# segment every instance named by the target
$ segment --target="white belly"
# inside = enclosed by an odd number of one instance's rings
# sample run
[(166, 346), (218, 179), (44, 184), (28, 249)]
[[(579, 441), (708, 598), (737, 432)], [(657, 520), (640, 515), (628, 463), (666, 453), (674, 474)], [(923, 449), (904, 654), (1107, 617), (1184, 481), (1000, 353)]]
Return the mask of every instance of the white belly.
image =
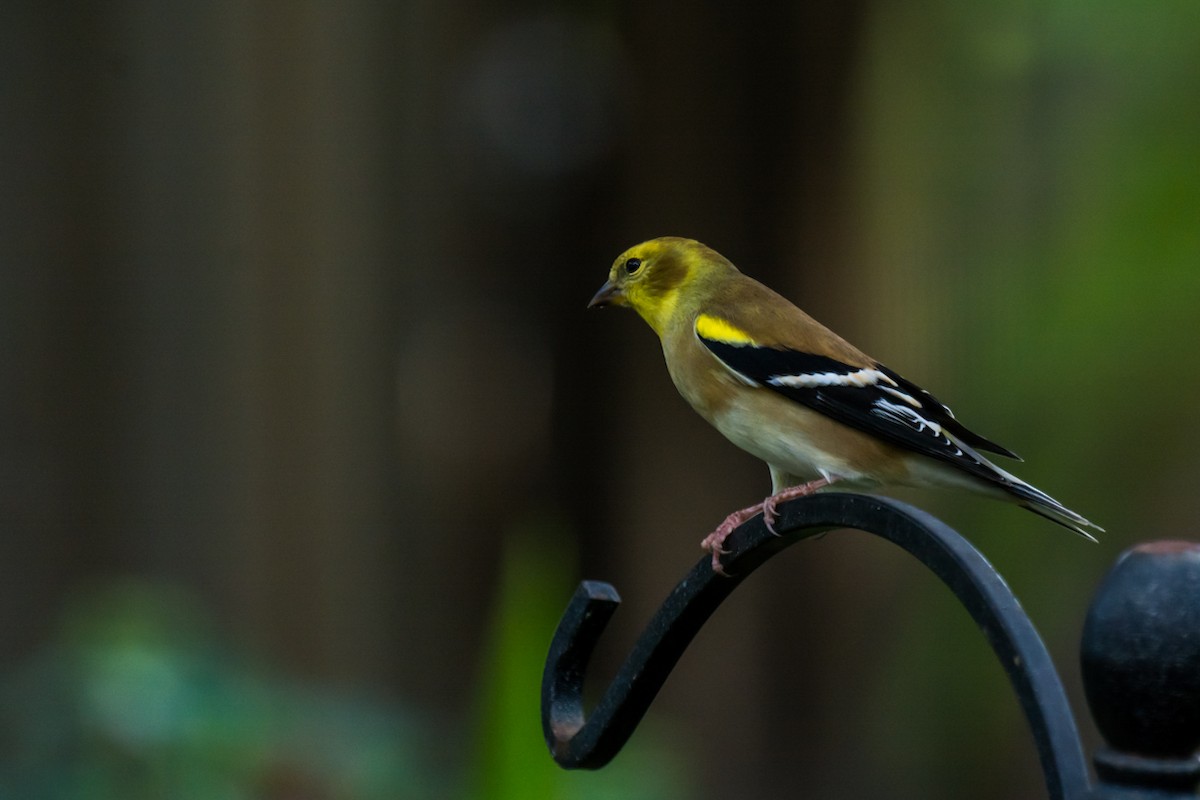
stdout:
[[(776, 397), (770, 397), (772, 425), (762, 424), (761, 408), (756, 409), (738, 401), (709, 420), (723, 435), (740, 448), (763, 460), (776, 472), (787, 473), (801, 483), (823, 478), (838, 478), (838, 483), (848, 488), (877, 486), (879, 482), (854, 467), (837, 453), (820, 448), (805, 435), (810, 415), (819, 416), (818, 412)], [(753, 405), (760, 405), (765, 398), (752, 394), (747, 396)]]

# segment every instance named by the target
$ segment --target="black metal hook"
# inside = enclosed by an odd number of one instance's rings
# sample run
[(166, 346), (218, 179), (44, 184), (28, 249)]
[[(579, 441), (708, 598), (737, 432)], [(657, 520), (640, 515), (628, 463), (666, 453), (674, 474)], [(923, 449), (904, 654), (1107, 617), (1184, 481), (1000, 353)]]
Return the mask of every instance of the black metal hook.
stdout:
[(1061, 683), (1040, 637), (1001, 577), (969, 542), (939, 520), (905, 503), (874, 496), (830, 492), (783, 504), (776, 528), (782, 535), (772, 536), (757, 517), (744, 525), (726, 542), (732, 551), (723, 561), (732, 578), (714, 575), (707, 558), (702, 559), (672, 592), (647, 627), (589, 718), (583, 712), (582, 689), (589, 657), (620, 599), (610, 584), (588, 581), (582, 583), (567, 609), (552, 642), (543, 678), (542, 703), (544, 734), (556, 761), (565, 768), (600, 768), (609, 762), (624, 745), (688, 644), (720, 603), (763, 562), (795, 542), (836, 528), (851, 528), (873, 533), (902, 547), (929, 568), (950, 588), (980, 626), (1007, 673), (1032, 729), (1051, 799), (1081, 797), (1088, 787), (1087, 768), (1073, 717)]
[(678, 584), (652, 619), (589, 718), (583, 712), (582, 689), (591, 652), (620, 601), (616, 591), (607, 583), (584, 581), (569, 604), (552, 641), (542, 679), (543, 733), (555, 759), (563, 768), (601, 768), (623, 747), (690, 641), (721, 602), (763, 562), (796, 541), (836, 528), (852, 528), (875, 534), (902, 547), (935, 573), (954, 593), (981, 628), (1004, 667), (1032, 730), (1051, 800), (1194, 800), (1200, 780), (1200, 577), (1200, 543), (1158, 540), (1125, 551), (1095, 593), (1082, 636), (1082, 678), (1092, 713), (1109, 746), (1094, 755), (1099, 783), (1090, 782), (1075, 721), (1058, 675), (1037, 632), (1004, 581), (969, 542), (932, 516), (898, 501), (872, 496), (834, 493), (807, 497), (781, 505), (776, 537), (755, 517), (732, 535), (724, 565), (733, 577), (714, 576), (707, 556)]

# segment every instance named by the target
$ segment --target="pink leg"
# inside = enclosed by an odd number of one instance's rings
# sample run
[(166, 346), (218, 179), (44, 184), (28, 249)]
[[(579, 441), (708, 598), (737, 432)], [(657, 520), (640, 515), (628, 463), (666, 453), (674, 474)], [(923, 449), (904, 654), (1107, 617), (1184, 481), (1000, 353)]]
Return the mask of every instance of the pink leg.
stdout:
[(712, 571), (722, 575), (726, 574), (720, 562), (720, 556), (729, 552), (721, 546), (727, 537), (741, 525), (759, 513), (763, 514), (764, 524), (771, 533), (775, 535), (774, 523), (777, 518), (776, 506), (780, 503), (810, 494), (829, 485), (836, 479), (821, 478), (804, 484), (787, 488), (778, 493), (768, 497), (761, 502), (731, 513), (715, 530), (701, 541), (702, 549), (712, 554)]
[(776, 504), (811, 494), (830, 485), (837, 478), (821, 478), (801, 485), (787, 488), (765, 499), (761, 505), (765, 525), (770, 532), (777, 535), (773, 524), (777, 518)]

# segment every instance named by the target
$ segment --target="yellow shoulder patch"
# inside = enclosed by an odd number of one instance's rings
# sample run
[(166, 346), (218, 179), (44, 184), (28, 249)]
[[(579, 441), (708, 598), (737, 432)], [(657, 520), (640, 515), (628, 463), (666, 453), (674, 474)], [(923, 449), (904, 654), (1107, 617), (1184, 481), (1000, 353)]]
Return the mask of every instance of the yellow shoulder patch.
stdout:
[(702, 338), (738, 346), (755, 345), (754, 339), (747, 333), (725, 320), (705, 314), (701, 314), (697, 318), (695, 324), (695, 331)]

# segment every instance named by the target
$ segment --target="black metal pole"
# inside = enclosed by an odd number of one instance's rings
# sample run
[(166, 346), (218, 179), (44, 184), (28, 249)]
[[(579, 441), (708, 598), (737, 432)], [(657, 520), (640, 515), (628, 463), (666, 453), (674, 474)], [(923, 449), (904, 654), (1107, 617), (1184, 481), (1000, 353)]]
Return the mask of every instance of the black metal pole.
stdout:
[(1123, 553), (1102, 583), (1089, 610), (1081, 641), (1082, 679), (1094, 720), (1109, 745), (1094, 755), (1099, 784), (1093, 797), (1108, 800), (1132, 800), (1195, 797), (1200, 778), (1200, 763), (1195, 754), (1200, 744), (1200, 545), (1191, 542), (1159, 541), (1139, 545)]

